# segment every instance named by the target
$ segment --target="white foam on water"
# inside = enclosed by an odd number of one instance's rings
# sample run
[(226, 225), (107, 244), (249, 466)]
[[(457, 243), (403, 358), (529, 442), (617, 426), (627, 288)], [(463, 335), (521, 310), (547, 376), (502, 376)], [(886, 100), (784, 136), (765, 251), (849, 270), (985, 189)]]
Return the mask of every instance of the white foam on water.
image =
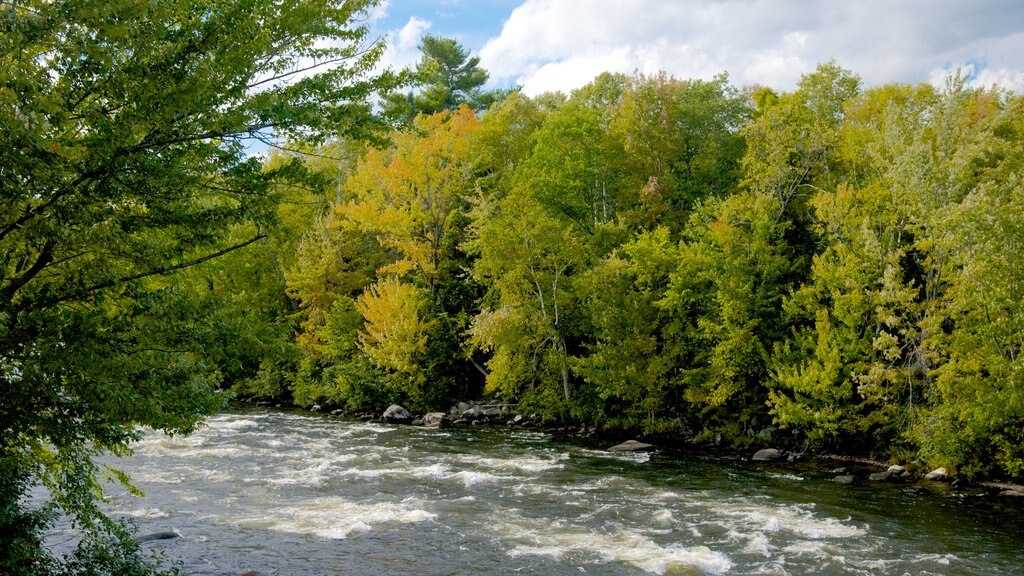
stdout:
[(529, 473), (538, 473), (553, 470), (560, 470), (565, 468), (564, 461), (568, 459), (568, 454), (563, 454), (549, 458), (534, 457), (523, 454), (510, 458), (494, 458), (479, 456), (461, 455), (455, 459), (466, 464), (495, 470), (510, 471), (517, 471)]
[(949, 566), (954, 561), (958, 559), (955, 555), (947, 554), (922, 554), (915, 557), (915, 562), (933, 562), (945, 566)]
[(633, 462), (638, 463), (645, 463), (649, 461), (652, 453), (645, 451), (631, 451), (616, 452), (605, 450), (582, 449), (579, 452), (587, 456), (605, 458), (616, 460)]
[(124, 515), (137, 518), (166, 518), (170, 516), (168, 512), (155, 508), (139, 508), (141, 509), (129, 510), (125, 510), (120, 513)]
[(752, 531), (772, 533), (788, 532), (800, 537), (816, 540), (860, 537), (866, 535), (867, 529), (847, 524), (833, 518), (821, 518), (805, 507), (797, 505), (791, 506), (759, 506), (747, 503), (721, 502), (709, 509), (713, 514), (725, 520), (729, 527), (745, 531)]
[(508, 480), (514, 480), (511, 478), (505, 477), (485, 472), (480, 472), (464, 470), (452, 475), (452, 478), (462, 481), (466, 488), (470, 488), (480, 484), (491, 483)]
[(386, 477), (395, 477), (405, 475), (408, 471), (403, 468), (390, 468), (362, 469), (353, 468), (338, 472), (337, 476), (342, 477), (352, 477), (370, 479)]
[(622, 484), (632, 490), (635, 489), (631, 482), (621, 476), (614, 475), (604, 476), (594, 481), (577, 484), (576, 483), (566, 489), (575, 490), (589, 491), (604, 490), (611, 488), (617, 484)]
[(332, 454), (331, 455), (318, 457), (309, 456), (305, 459), (291, 459), (279, 463), (273, 467), (273, 473), (264, 477), (265, 482), (272, 485), (293, 485), (313, 487), (321, 487), (331, 479), (347, 474), (351, 469), (351, 463), (359, 459), (359, 454)]
[(237, 525), (269, 529), (273, 531), (315, 535), (323, 538), (342, 539), (389, 526), (411, 524), (432, 521), (437, 515), (425, 510), (421, 502), (409, 498), (401, 502), (360, 503), (353, 502), (337, 497), (315, 499), (296, 505), (285, 507), (272, 517), (262, 515), (229, 520)]
[(825, 543), (818, 541), (808, 541), (804, 540), (795, 542), (784, 547), (783, 551), (790, 554), (823, 558), (828, 556), (824, 549)]
[(512, 557), (528, 555), (550, 557), (556, 559), (570, 559), (574, 562), (597, 564), (617, 562), (631, 566), (652, 574), (699, 570), (705, 574), (723, 574), (732, 567), (732, 563), (726, 555), (703, 546), (660, 545), (641, 533), (618, 526), (610, 532), (594, 532), (583, 527), (545, 519), (531, 519), (505, 514), (505, 520), (494, 527), (506, 545), (511, 545), (506, 554)]
[(234, 431), (252, 428), (257, 428), (261, 425), (257, 421), (246, 418), (239, 418), (227, 415), (210, 417), (206, 422), (206, 428), (211, 431), (222, 431), (227, 430)]
[(805, 478), (795, 475), (782, 473), (768, 472), (767, 475), (769, 477), (779, 479), (797, 481), (803, 481)]
[(651, 520), (655, 523), (661, 525), (670, 525), (673, 520), (673, 515), (672, 510), (662, 509), (657, 511), (652, 515)]
[(356, 433), (361, 433), (370, 432), (376, 434), (389, 434), (395, 432), (398, 428), (371, 423), (359, 423), (357, 424), (350, 424), (343, 429), (349, 431)]
[(747, 535), (748, 540), (746, 546), (742, 549), (743, 553), (750, 554), (761, 555), (765, 557), (770, 557), (771, 553), (771, 547), (768, 539), (765, 535), (757, 533)]

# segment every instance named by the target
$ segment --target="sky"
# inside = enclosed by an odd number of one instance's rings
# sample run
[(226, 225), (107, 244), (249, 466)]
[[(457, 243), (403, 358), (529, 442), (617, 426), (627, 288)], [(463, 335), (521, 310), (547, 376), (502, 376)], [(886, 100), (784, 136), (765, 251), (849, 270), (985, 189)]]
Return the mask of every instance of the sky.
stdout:
[(818, 64), (832, 60), (858, 74), (868, 86), (892, 82), (932, 82), (941, 86), (949, 74), (959, 68), (977, 85), (997, 84), (1024, 94), (1024, 0), (450, 0), (385, 0), (370, 17), (374, 34), (387, 39), (389, 47), (382, 63), (398, 68), (414, 64), (419, 58), (418, 41), (425, 34), (454, 38), (481, 59), (481, 66), (490, 72), (489, 88), (520, 86), (528, 96), (550, 91), (571, 92), (604, 71), (652, 74), (664, 71), (680, 79), (695, 78), (708, 79), (725, 71), (736, 86), (757, 84), (788, 91)]

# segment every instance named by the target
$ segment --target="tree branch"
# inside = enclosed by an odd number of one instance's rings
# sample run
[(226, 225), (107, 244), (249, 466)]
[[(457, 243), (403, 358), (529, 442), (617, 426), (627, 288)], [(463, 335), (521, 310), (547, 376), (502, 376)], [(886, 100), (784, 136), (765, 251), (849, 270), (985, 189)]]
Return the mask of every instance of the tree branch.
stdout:
[(45, 307), (86, 295), (93, 292), (125, 283), (153, 276), (160, 275), (194, 266), (219, 257), (252, 244), (267, 237), (264, 232), (260, 232), (255, 237), (208, 255), (174, 265), (163, 266), (143, 272), (110, 280), (92, 285), (72, 293), (43, 302), (39, 307)]

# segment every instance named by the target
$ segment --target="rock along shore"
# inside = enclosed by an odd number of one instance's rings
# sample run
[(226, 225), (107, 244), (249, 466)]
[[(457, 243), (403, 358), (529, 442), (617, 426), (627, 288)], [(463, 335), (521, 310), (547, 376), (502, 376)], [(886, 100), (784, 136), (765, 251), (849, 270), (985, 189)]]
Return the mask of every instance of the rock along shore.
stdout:
[[(723, 446), (717, 443), (675, 437), (657, 439), (662, 445), (631, 439), (615, 438), (593, 426), (552, 426), (545, 423), (535, 414), (520, 414), (517, 404), (478, 400), (457, 402), (446, 412), (433, 412), (417, 415), (396, 404), (388, 407), (383, 413), (353, 412), (337, 409), (326, 412), (318, 405), (310, 406), (309, 411), (335, 417), (397, 425), (433, 427), (484, 427), (534, 430), (560, 435), (589, 442), (606, 441), (611, 451), (635, 451), (668, 450), (672, 452), (691, 452), (695, 450), (733, 456), (759, 466), (800, 467), (809, 474), (826, 478), (840, 484), (862, 484), (883, 486), (897, 484), (910, 491), (918, 490), (939, 492), (952, 491), (1003, 497), (1024, 497), (1024, 484), (994, 481), (971, 482), (967, 478), (949, 474), (945, 468), (926, 469), (918, 463), (895, 464), (844, 455), (795, 453), (772, 447), (752, 449)], [(305, 409), (266, 402), (254, 402), (261, 407)]]

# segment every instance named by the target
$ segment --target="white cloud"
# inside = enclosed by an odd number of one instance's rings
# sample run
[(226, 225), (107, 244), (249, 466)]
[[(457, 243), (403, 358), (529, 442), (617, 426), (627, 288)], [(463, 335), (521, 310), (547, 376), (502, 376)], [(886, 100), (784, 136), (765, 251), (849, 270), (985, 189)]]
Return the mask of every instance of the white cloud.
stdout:
[(1024, 71), (1020, 70), (996, 69), (987, 68), (980, 71), (973, 80), (972, 84), (986, 87), (994, 85), (1013, 90), (1018, 93), (1024, 94)]
[(678, 77), (707, 78), (726, 70), (736, 84), (763, 84), (782, 89), (792, 89), (802, 74), (831, 59), (861, 75), (868, 84), (927, 81), (956, 62), (983, 62), (973, 82), (996, 83), (1021, 90), (1024, 72), (1024, 3), (1017, 0), (981, 0), (973, 2), (950, 0), (860, 0), (856, 2), (809, 2), (797, 0), (527, 0), (512, 12), (499, 35), (487, 42), (480, 51), (482, 63), (497, 83), (519, 83), (529, 95), (549, 90), (567, 91), (582, 85), (602, 71), (655, 73), (661, 69)]
[(419, 45), (423, 35), (433, 24), (429, 21), (415, 16), (410, 18), (402, 28), (387, 31), (387, 48), (379, 64), (384, 68), (392, 67), (396, 70), (413, 65), (419, 61), (421, 55)]

